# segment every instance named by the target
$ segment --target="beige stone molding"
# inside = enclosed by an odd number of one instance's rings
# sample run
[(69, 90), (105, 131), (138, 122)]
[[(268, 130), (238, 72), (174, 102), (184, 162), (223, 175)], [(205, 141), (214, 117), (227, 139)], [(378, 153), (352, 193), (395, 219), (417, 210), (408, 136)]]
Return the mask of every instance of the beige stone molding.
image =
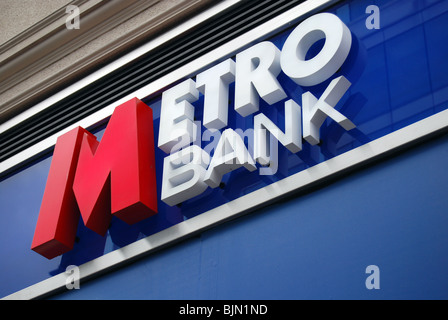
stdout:
[(211, 4), (220, 1), (204, 0), (75, 0), (69, 3), (78, 6), (80, 10), (80, 29), (66, 29), (67, 14), (64, 7), (60, 9), (0, 46), (0, 124), (45, 97), (85, 75), (99, 66), (111, 61), (122, 53), (145, 40), (160, 34)]

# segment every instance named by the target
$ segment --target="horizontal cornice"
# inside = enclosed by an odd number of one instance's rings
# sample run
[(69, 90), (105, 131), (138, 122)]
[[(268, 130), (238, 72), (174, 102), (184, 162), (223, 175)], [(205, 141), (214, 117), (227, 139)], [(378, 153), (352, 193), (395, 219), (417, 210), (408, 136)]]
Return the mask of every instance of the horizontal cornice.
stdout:
[[(103, 63), (105, 59), (111, 59), (114, 55), (162, 30), (170, 28), (175, 21), (194, 10), (198, 10), (211, 2), (210, 0), (182, 1), (166, 1), (167, 5), (160, 12), (153, 15), (144, 22), (133, 24), (124, 31), (117, 32), (117, 37), (113, 38), (109, 37), (100, 45), (101, 41), (97, 41), (96, 46), (73, 64), (60, 62), (66, 57), (104, 35), (117, 31), (120, 25), (124, 24), (134, 17), (159, 4), (164, 0), (117, 0), (113, 1), (91, 0), (76, 0), (69, 3), (80, 7), (80, 29), (66, 29), (67, 14), (64, 7), (60, 9), (14, 38), (0, 46), (0, 123), (22, 111), (31, 103), (35, 103), (39, 98), (49, 94), (57, 88), (68, 83), (94, 67), (98, 62)], [(38, 73), (56, 63), (60, 63), (61, 67), (40, 81)], [(16, 93), (18, 84), (25, 88)], [(24, 80), (30, 84), (24, 85)]]

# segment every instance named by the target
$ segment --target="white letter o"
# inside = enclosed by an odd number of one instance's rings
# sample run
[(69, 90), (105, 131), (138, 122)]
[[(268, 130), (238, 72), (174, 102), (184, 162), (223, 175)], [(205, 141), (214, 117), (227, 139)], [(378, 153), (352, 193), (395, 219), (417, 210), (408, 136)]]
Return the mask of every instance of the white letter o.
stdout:
[[(351, 33), (347, 26), (334, 14), (326, 13), (319, 13), (305, 20), (291, 32), (284, 44), (281, 54), (281, 67), (284, 73), (298, 84), (304, 86), (312, 86), (320, 83), (331, 77), (342, 65), (348, 56), (351, 46), (352, 40)], [(311, 59), (305, 60), (306, 53), (314, 43), (325, 37), (325, 44), (319, 53)]]

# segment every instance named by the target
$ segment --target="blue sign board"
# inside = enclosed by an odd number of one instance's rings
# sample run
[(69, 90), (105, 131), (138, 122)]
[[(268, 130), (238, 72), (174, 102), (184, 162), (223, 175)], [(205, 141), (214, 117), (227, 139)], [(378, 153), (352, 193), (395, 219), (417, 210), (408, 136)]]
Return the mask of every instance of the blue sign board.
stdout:
[[(0, 296), (5, 296), (64, 271), (68, 265), (80, 265), (233, 200), (377, 139), (447, 109), (448, 101), (448, 43), (443, 41), (448, 25), (448, 3), (444, 1), (377, 1), (381, 19), (379, 29), (371, 28), (366, 25), (369, 15), (365, 10), (370, 3), (366, 1), (344, 1), (327, 11), (341, 18), (352, 34), (352, 43), (350, 52), (343, 66), (329, 79), (316, 85), (300, 86), (281, 70), (277, 78), (288, 98), (302, 106), (302, 95), (308, 91), (318, 98), (322, 96), (333, 79), (343, 76), (352, 83), (334, 108), (354, 123), (356, 128), (347, 131), (331, 118), (326, 119), (320, 128), (320, 143), (313, 145), (304, 141), (301, 152), (293, 153), (278, 143), (278, 166), (273, 174), (259, 175), (260, 165), (254, 173), (242, 167), (224, 175), (220, 187), (207, 189), (200, 194), (177, 205), (171, 206), (160, 200), (158, 204), (158, 214), (134, 225), (128, 225), (117, 218), (113, 218), (107, 235), (103, 237), (86, 228), (80, 219), (74, 250), (52, 260), (45, 259), (30, 249), (51, 160), (51, 155), (44, 156), (16, 172), (0, 179), (0, 220), (3, 230), (0, 236), (1, 275)], [(255, 115), (262, 113), (276, 124), (280, 130), (285, 131), (285, 99), (270, 105), (260, 98), (259, 112), (243, 116), (234, 111), (235, 83), (229, 83), (229, 100), (228, 127), (242, 130), (253, 129)], [(160, 93), (148, 95), (143, 101), (153, 109), (155, 137), (159, 137), (162, 97)], [(158, 199), (161, 199), (161, 191), (166, 153), (156, 146), (156, 163)], [(212, 144), (216, 146), (218, 137), (223, 130), (204, 138), (205, 127), (200, 126), (199, 139), (194, 143), (205, 149)], [(273, 44), (280, 50), (297, 24), (265, 40)], [(200, 93), (198, 100), (193, 102), (195, 119), (203, 120), (204, 95)], [(321, 41), (311, 47), (305, 61), (320, 53), (325, 42)], [(100, 140), (105, 126), (93, 129)], [(249, 139), (245, 139), (245, 145), (252, 151)], [(326, 224), (324, 219), (318, 223)]]

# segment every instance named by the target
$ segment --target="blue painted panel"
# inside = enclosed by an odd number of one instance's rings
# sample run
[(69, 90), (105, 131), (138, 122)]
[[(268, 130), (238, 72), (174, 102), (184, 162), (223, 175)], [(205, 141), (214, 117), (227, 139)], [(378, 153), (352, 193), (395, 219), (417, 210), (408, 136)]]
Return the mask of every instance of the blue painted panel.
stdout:
[[(290, 199), (205, 232), (200, 236), (154, 254), (133, 264), (81, 285), (81, 289), (69, 291), (52, 298), (57, 299), (448, 299), (448, 293), (448, 233), (446, 229), (448, 222), (447, 208), (448, 172), (445, 165), (448, 154), (448, 137), (446, 136), (362, 171), (357, 172), (308, 194)], [(368, 265), (377, 265), (380, 270), (380, 289), (368, 290), (364, 284), (368, 275), (364, 272)]]
[[(78, 265), (121, 247), (257, 189), (326, 160), (447, 108), (448, 104), (448, 65), (446, 58), (448, 51), (448, 42), (443, 41), (448, 24), (448, 1), (376, 1), (345, 1), (329, 10), (339, 15), (351, 30), (355, 40), (348, 61), (335, 76), (343, 74), (354, 83), (337, 108), (357, 125), (357, 129), (347, 132), (327, 119), (321, 130), (322, 143), (316, 147), (305, 143), (303, 151), (297, 154), (292, 154), (279, 144), (281, 169), (273, 176), (263, 176), (241, 169), (224, 176), (225, 189), (209, 189), (201, 195), (184, 203), (179, 207), (169, 207), (159, 200), (159, 214), (130, 227), (117, 219), (113, 219), (110, 230), (104, 238), (85, 228), (81, 220), (78, 229), (78, 241), (71, 252), (49, 261), (30, 250), (31, 243), (51, 158), (42, 159), (15, 174), (0, 181), (0, 225), (6, 226), (0, 236), (0, 257), (0, 296), (7, 295), (65, 270), (66, 266), (73, 264)], [(302, 90), (311, 90), (317, 97), (325, 89), (325, 85), (302, 89), (281, 73), (279, 78), (287, 94), (300, 104)], [(252, 128), (253, 116), (242, 118), (233, 111), (234, 84), (230, 86), (230, 98), (229, 127), (245, 129)], [(381, 9), (381, 30), (367, 30), (365, 26), (365, 6), (376, 3)], [(259, 110), (283, 127), (283, 102), (270, 106), (262, 102)], [(160, 105), (160, 95), (143, 99), (154, 111), (155, 136), (158, 136)], [(164, 153), (156, 147), (156, 164), (159, 199)], [(280, 48), (291, 30), (286, 30), (270, 40)], [(202, 96), (196, 103), (196, 119), (202, 119)], [(366, 201), (374, 202), (377, 190), (373, 186)], [(286, 212), (285, 219), (271, 224), (289, 228)], [(193, 244), (197, 240), (190, 240), (191, 250), (197, 250)], [(311, 228), (317, 227), (323, 221), (315, 221)], [(287, 206), (285, 211), (295, 211), (294, 207)], [(280, 242), (287, 249), (290, 243)], [(100, 128), (97, 133), (100, 137), (103, 132)], [(310, 233), (310, 240), (302, 241), (315, 241)], [(165, 295), (176, 294), (170, 291)], [(414, 186), (403, 184), (407, 188)], [(195, 296), (202, 296), (198, 291)], [(442, 185), (447, 181), (439, 181)]]

